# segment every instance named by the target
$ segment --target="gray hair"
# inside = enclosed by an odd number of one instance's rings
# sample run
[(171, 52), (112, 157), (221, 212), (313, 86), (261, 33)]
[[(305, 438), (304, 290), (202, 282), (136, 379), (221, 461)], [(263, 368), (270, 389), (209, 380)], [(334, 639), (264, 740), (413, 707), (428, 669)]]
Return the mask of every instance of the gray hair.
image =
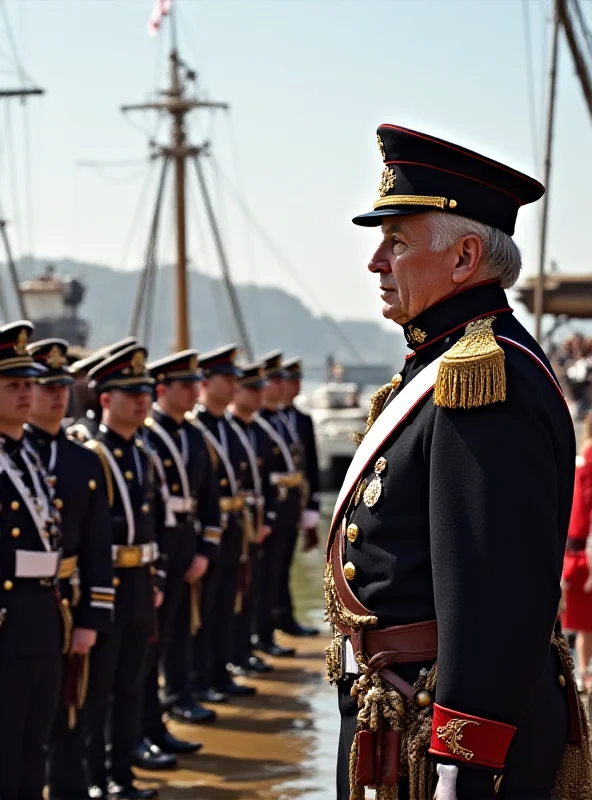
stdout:
[(482, 260), (486, 265), (488, 277), (500, 281), (503, 288), (509, 288), (517, 282), (520, 274), (522, 263), (520, 250), (512, 238), (507, 234), (498, 229), (470, 219), (465, 217), (456, 216), (438, 211), (428, 212), (432, 233), (431, 251), (440, 252), (449, 248), (461, 237), (473, 234), (481, 239), (483, 246), (483, 253)]

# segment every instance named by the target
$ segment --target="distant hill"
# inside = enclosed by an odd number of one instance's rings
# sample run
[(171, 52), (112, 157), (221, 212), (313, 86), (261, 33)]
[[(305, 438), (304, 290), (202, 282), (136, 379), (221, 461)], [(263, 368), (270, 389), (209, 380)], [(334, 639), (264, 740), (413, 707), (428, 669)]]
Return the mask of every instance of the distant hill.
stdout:
[[(281, 289), (238, 284), (237, 291), (247, 322), (255, 353), (259, 355), (276, 348), (281, 348), (287, 356), (300, 356), (310, 365), (322, 366), (329, 355), (344, 363), (356, 363), (356, 358), (339, 334), (324, 317), (315, 315), (295, 296)], [(69, 275), (81, 278), (88, 287), (80, 314), (91, 322), (89, 346), (94, 347), (117, 339), (127, 334), (139, 271), (120, 271), (103, 266), (64, 259), (52, 262), (60, 275)], [(192, 344), (203, 352), (236, 339), (221, 281), (192, 270), (189, 277), (191, 334)], [(401, 367), (406, 350), (404, 339), (395, 328), (390, 332), (377, 323), (351, 320), (339, 322), (338, 329), (355, 347), (364, 363), (384, 364), (393, 370)], [(151, 357), (158, 357), (169, 352), (173, 338), (172, 307), (173, 269), (164, 266), (158, 273), (150, 345)], [(17, 266), (20, 278), (25, 279), (42, 272), (48, 261), (42, 260), (22, 259)]]

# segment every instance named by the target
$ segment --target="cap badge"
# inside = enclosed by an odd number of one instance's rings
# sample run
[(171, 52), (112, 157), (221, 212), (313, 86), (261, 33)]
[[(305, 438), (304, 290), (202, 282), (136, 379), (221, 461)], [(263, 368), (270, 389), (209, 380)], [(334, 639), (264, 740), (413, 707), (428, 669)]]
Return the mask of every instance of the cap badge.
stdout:
[(66, 360), (66, 359), (60, 348), (56, 345), (53, 345), (50, 350), (46, 359), (46, 365), (52, 369), (57, 369), (63, 366)]
[(198, 359), (196, 355), (192, 355), (189, 360), (189, 364), (188, 367), (189, 371), (194, 372), (196, 372), (198, 367)]
[(139, 350), (133, 356), (131, 360), (131, 366), (133, 375), (136, 376), (142, 375), (145, 372), (146, 362), (145, 356), (143, 351)]
[(22, 329), (19, 333), (15, 345), (15, 350), (16, 354), (22, 356), (27, 354), (28, 337), (28, 333), (26, 329)]
[(382, 173), (379, 188), (379, 196), (382, 198), (386, 196), (390, 190), (394, 188), (396, 181), (396, 174), (392, 168), (385, 166)]
[(386, 161), (386, 153), (385, 149), (384, 144), (380, 136), (381, 135), (377, 135), (377, 144), (382, 157), (383, 161)]

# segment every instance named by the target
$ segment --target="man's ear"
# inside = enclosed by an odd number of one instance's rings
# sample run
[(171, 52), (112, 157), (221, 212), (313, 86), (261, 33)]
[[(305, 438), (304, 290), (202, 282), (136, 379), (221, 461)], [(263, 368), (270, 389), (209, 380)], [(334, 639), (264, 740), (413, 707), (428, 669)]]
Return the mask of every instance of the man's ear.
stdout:
[(456, 244), (456, 262), (452, 270), (451, 278), (453, 283), (460, 285), (465, 282), (474, 275), (481, 261), (483, 254), (483, 244), (479, 236), (475, 235), (468, 235), (458, 240)]

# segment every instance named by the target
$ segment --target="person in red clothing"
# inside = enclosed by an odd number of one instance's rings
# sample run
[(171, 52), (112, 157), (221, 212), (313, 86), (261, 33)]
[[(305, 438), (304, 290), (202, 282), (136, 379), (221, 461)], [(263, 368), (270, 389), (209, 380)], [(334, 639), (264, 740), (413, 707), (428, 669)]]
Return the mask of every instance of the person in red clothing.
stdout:
[(588, 666), (592, 657), (592, 537), (590, 537), (592, 517), (592, 415), (588, 415), (585, 425), (585, 440), (576, 462), (574, 493), (562, 579), (564, 606), (562, 616), (562, 623), (565, 630), (576, 632), (576, 663), (578, 682), (586, 691), (592, 691), (592, 675), (588, 671)]

